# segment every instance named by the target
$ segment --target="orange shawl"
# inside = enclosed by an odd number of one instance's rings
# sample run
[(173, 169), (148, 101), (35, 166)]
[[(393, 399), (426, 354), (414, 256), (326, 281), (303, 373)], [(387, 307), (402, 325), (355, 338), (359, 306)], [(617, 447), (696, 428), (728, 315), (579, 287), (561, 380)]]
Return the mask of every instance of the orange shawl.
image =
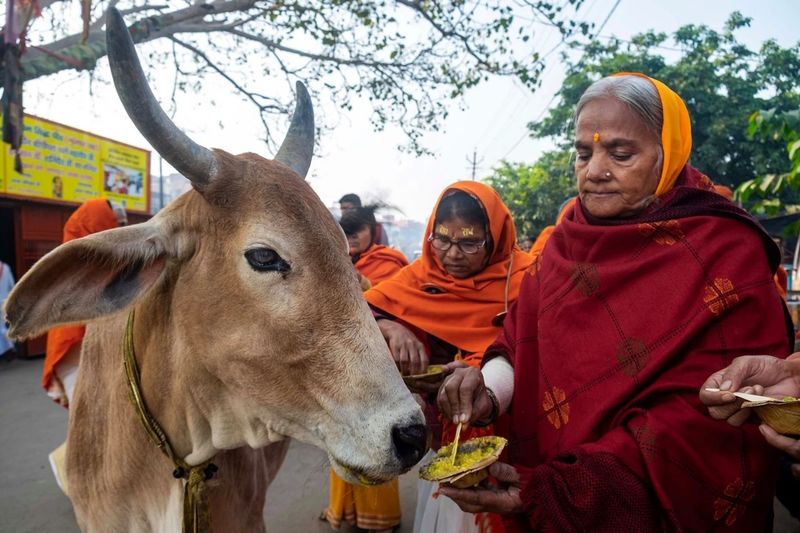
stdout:
[(408, 261), (402, 252), (383, 245), (375, 244), (362, 253), (355, 264), (356, 269), (365, 277), (368, 279), (373, 286), (391, 277), (396, 273), (409, 264)]
[[(468, 278), (458, 279), (449, 275), (436, 258), (427, 240), (423, 243), (422, 256), (391, 278), (366, 292), (365, 297), (372, 306), (393, 316), (468, 353), (482, 353), (496, 337), (501, 329), (492, 325), (492, 318), (506, 310), (506, 283), (508, 279), (508, 304), (517, 298), (524, 272), (532, 263), (532, 258), (516, 246), (516, 232), (510, 212), (494, 189), (479, 182), (463, 181), (448, 186), (440, 197), (429, 219), (425, 234), (426, 238), (433, 232), (435, 214), (439, 204), (449, 192), (457, 190), (467, 192), (480, 202), (486, 213), (493, 245), (492, 254), (485, 269)], [(439, 294), (425, 291), (432, 288), (439, 289)], [(509, 277), (509, 263), (512, 271)]]
[[(78, 208), (68, 219), (63, 229), (63, 243), (105, 230), (118, 227), (116, 217), (106, 199), (96, 198), (87, 201)], [(43, 371), (42, 384), (46, 391), (49, 388), (56, 364), (60, 361), (74, 345), (81, 342), (85, 332), (85, 326), (79, 325), (77, 326), (65, 326), (53, 328), (48, 332), (45, 361)]]

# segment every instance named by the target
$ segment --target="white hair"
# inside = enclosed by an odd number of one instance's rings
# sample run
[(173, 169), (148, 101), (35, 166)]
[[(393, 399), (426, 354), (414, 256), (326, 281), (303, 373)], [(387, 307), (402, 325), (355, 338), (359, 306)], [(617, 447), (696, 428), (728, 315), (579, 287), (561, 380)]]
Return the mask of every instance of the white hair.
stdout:
[(603, 77), (588, 87), (579, 100), (576, 109), (574, 118), (576, 123), (580, 114), (585, 106), (592, 101), (603, 98), (611, 97), (623, 103), (639, 117), (660, 142), (663, 123), (663, 108), (657, 90), (653, 83), (643, 77), (630, 75)]

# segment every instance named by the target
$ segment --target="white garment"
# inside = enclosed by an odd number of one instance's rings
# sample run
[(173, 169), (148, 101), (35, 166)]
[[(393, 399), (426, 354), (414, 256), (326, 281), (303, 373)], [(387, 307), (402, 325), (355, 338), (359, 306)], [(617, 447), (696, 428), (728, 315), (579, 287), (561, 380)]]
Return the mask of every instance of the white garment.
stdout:
[[(54, 370), (55, 374), (61, 382), (70, 405), (72, 402), (75, 385), (77, 379), (79, 368), (79, 358), (80, 354), (79, 350), (71, 350), (55, 365)], [(56, 399), (54, 395), (48, 391), (48, 395)]]
[(484, 379), (485, 386), (493, 391), (498, 401), (498, 414), (503, 414), (507, 412), (510, 406), (512, 400), (514, 389), (514, 373), (513, 368), (505, 357), (494, 357), (483, 367), (482, 372)]
[[(413, 533), (479, 533), (479, 528), (475, 521), (475, 515), (471, 513), (466, 513), (461, 510), (454, 501), (444, 495), (440, 495), (434, 499), (433, 495), (438, 488), (438, 483), (430, 482), (420, 479), (417, 484), (417, 502)], [(428, 464), (436, 454), (430, 449), (420, 464)]]
[[(0, 311), (2, 311), (5, 301), (14, 286), (15, 282), (13, 275), (9, 266), (0, 261)], [(5, 322), (4, 315), (0, 321), (0, 354), (3, 354), (14, 346), (13, 342), (8, 337), (8, 331)]]

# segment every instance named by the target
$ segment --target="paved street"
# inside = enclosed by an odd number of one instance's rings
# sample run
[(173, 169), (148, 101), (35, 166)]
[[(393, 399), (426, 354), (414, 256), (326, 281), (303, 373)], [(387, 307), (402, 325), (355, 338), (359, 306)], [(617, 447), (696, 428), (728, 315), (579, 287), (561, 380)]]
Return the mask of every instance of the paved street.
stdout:
[[(50, 401), (39, 385), (42, 359), (30, 361), (15, 360), (8, 364), (0, 363), (0, 448), (0, 527), (0, 533), (72, 533), (78, 531), (69, 501), (56, 485), (46, 456), (65, 439), (68, 413)], [(269, 488), (266, 507), (266, 519), (270, 533), (320, 533), (332, 531), (328, 524), (316, 519), (327, 502), (328, 482), (328, 469), (326, 456), (316, 448), (294, 441), (277, 478)], [(414, 469), (402, 477), (400, 484), (404, 519), (400, 532), (411, 533), (415, 503), (415, 488), (416, 474)], [(354, 532), (354, 528), (344, 527), (339, 531)]]
[[(60, 492), (53, 478), (47, 459), (47, 454), (62, 442), (66, 433), (67, 413), (49, 400), (39, 386), (42, 360), (26, 361), (16, 360), (8, 364), (0, 363), (0, 447), (0, 525), (0, 533), (70, 533), (78, 531), (69, 500)], [(271, 533), (319, 533), (331, 531), (327, 524), (316, 519), (327, 502), (328, 473), (326, 458), (322, 452), (310, 446), (293, 442), (278, 477), (269, 489), (266, 510), (267, 523)], [(415, 501), (415, 470), (401, 478), (401, 497), (405, 520), (400, 531), (406, 533), (411, 531)], [(775, 506), (778, 517), (774, 532), (779, 533), (800, 532), (800, 525), (786, 514), (780, 506)], [(357, 531), (352, 528), (342, 528), (346, 532)]]

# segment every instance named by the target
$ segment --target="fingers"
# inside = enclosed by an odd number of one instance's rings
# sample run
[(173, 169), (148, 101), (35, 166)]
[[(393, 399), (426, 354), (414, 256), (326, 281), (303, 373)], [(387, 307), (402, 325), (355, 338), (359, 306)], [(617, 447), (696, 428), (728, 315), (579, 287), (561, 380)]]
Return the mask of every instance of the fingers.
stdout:
[(800, 479), (800, 464), (794, 464), (792, 465), (791, 466), (791, 472), (793, 476), (797, 479)]
[(770, 427), (765, 424), (760, 424), (759, 429), (769, 444), (778, 449), (781, 450), (796, 460), (800, 460), (800, 441), (792, 438), (781, 435), (776, 432)]
[(441, 413), (454, 423), (464, 423), (473, 421), (478, 413), (476, 403), (486, 395), (482, 373), (476, 368), (466, 366), (458, 368), (449, 376), (445, 380), (437, 396), (437, 401)]
[(463, 373), (458, 370), (446, 378), (439, 390), (437, 397), (437, 404), (442, 415), (448, 419), (457, 421), (456, 417), (458, 414), (458, 390), (463, 379)]
[(489, 467), (489, 474), (494, 477), (497, 481), (508, 484), (519, 485), (519, 473), (513, 466), (502, 462), (496, 462)]
[(504, 489), (486, 489), (482, 488), (460, 489), (443, 485), (438, 489), (441, 494), (450, 498), (464, 511), (469, 513), (492, 512), (502, 514), (508, 514), (522, 511), (522, 505), (518, 488)]
[(421, 374), (427, 372), (428, 362), (428, 357), (424, 345), (415, 338), (409, 341), (408, 352), (409, 350), (410, 370), (409, 370), (411, 374)]
[(751, 409), (738, 409), (734, 414), (727, 418), (728, 423), (733, 426), (739, 426), (745, 423), (750, 417), (751, 413)]
[(458, 393), (459, 408), (458, 409), (459, 417), (458, 421), (463, 423), (473, 420), (473, 407), (475, 399), (479, 394), (485, 393), (482, 373), (476, 369), (471, 368), (465, 371), (465, 376)]
[(390, 351), (402, 375), (410, 375), (423, 373), (427, 370), (428, 364), (428, 356), (424, 346), (409, 329), (397, 323), (385, 324), (386, 320), (379, 321), (383, 334), (389, 345)]
[[(735, 401), (736, 397), (730, 392), (725, 392), (730, 390), (730, 381), (724, 379), (724, 374), (727, 369), (723, 369), (710, 376), (701, 387), (699, 395), (701, 402), (708, 407), (728, 404)], [(707, 389), (719, 389), (719, 391), (710, 391)]]

